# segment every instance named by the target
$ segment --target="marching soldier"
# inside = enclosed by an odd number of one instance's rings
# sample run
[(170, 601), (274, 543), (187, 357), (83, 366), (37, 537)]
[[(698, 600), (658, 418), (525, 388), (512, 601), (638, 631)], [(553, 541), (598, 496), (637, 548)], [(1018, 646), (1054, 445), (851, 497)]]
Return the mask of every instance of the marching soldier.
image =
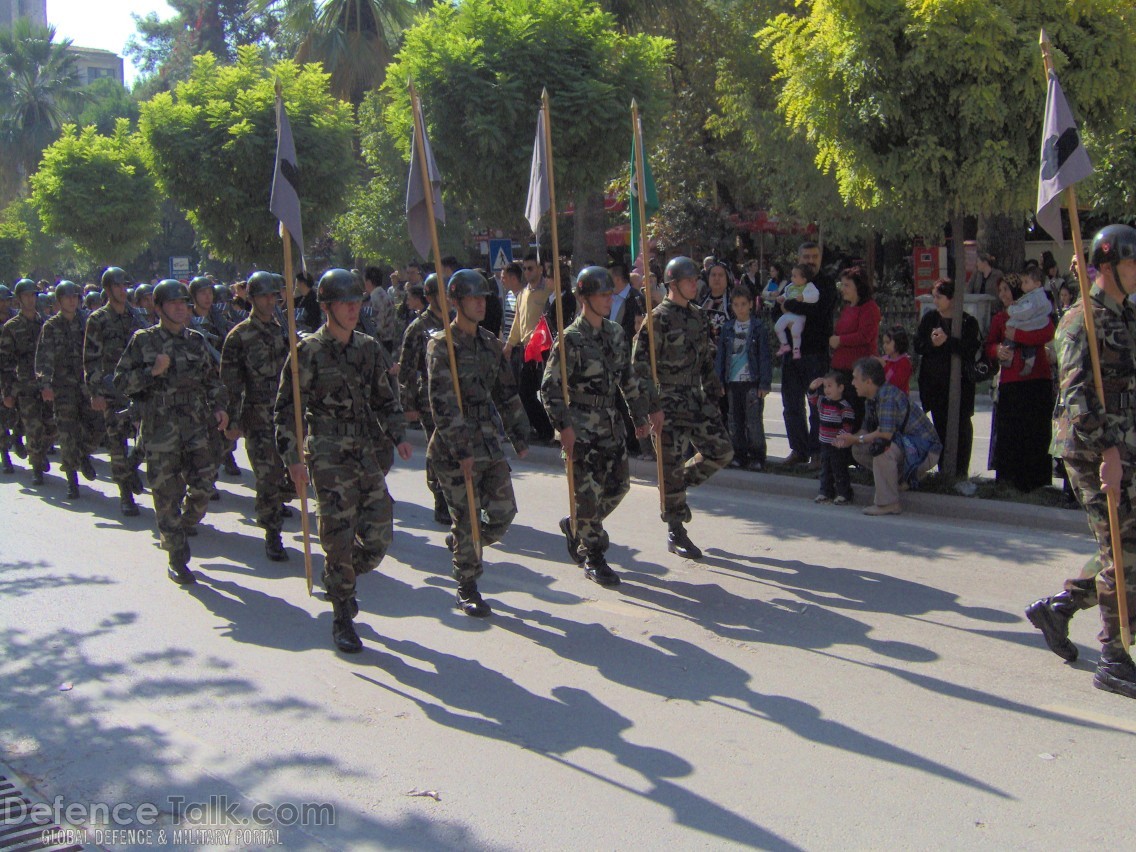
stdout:
[(169, 577), (182, 586), (197, 582), (188, 566), (190, 551), (186, 536), (197, 535), (196, 526), (205, 515), (216, 469), (212, 431), (227, 429), (226, 394), (202, 334), (190, 328), (189, 291), (181, 282), (166, 278), (155, 287), (154, 296), (160, 324), (137, 332), (131, 337), (115, 371), (114, 384), (119, 393), (136, 401), (141, 407), (141, 432), (161, 547), (169, 553)]
[(42, 486), (44, 474), (50, 470), (47, 454), (53, 428), (48, 404), (43, 400), (35, 373), (35, 354), (44, 322), (36, 310), (38, 293), (36, 283), (28, 279), (22, 279), (15, 284), (14, 293), (20, 312), (5, 323), (0, 334), (0, 395), (7, 410), (18, 409), (20, 427), (25, 438), (27, 454), (32, 467), (32, 484)]
[(104, 419), (106, 444), (110, 460), (112, 478), (119, 488), (121, 514), (130, 517), (140, 514), (133, 495), (142, 493), (142, 484), (137, 468), (138, 463), (128, 450), (128, 441), (137, 434), (128, 409), (129, 401), (116, 391), (113, 382), (114, 371), (133, 333), (145, 327), (127, 303), (127, 275), (120, 267), (109, 267), (101, 275), (101, 286), (107, 302), (87, 319), (83, 355), (86, 388), (91, 400), (91, 408)]
[(402, 439), (406, 420), (387, 376), (378, 341), (356, 331), (363, 294), (362, 286), (348, 269), (330, 269), (320, 279), (316, 293), (327, 321), (298, 344), (299, 385), (307, 432), (306, 444), (302, 449), (295, 433), (294, 399), (290, 363), (282, 369), (274, 411), (277, 447), (295, 486), (306, 487), (310, 471), (318, 502), (319, 537), (326, 556), (322, 581), (334, 612), (332, 634), (335, 647), (348, 654), (363, 650), (352, 620), (358, 613), (356, 577), (375, 569), (389, 548), (393, 534), (393, 507), (379, 462), (376, 441), (380, 428), (388, 433), (403, 460), (410, 459), (411, 446)]
[[(15, 408), (10, 408), (0, 405), (0, 463), (5, 474), (11, 474), (15, 472), (10, 456), (10, 451), (15, 449), (17, 454), (26, 456), (21, 439), (17, 442), (19, 434), (19, 424), (18, 413)], [(10, 319), (14, 317), (18, 312), (11, 308), (13, 294), (7, 286), (0, 284), (0, 327)]]
[(230, 330), (240, 322), (247, 318), (248, 314), (236, 304), (232, 291), (228, 286), (218, 283), (213, 286), (214, 294), (214, 305), (219, 311), (222, 321)]
[(1036, 602), (1027, 609), (1027, 617), (1041, 631), (1050, 649), (1067, 660), (1076, 660), (1078, 650), (1068, 638), (1068, 623), (1076, 611), (1099, 605), (1102, 625), (1098, 638), (1103, 647), (1093, 681), (1095, 687), (1136, 699), (1136, 666), (1122, 645), (1114, 560), (1110, 537), (1107, 492), (1112, 490), (1117, 496), (1124, 573), (1129, 620), (1136, 616), (1136, 516), (1133, 505), (1136, 495), (1136, 309), (1128, 297), (1136, 292), (1136, 229), (1121, 224), (1103, 228), (1093, 240), (1090, 262), (1100, 270), (1090, 294), (1105, 400), (1100, 400), (1096, 392), (1082, 301), (1073, 304), (1061, 321), (1056, 338), (1059, 366), (1059, 392), (1054, 414), (1054, 435), (1050, 453), (1064, 460), (1069, 480), (1086, 512), (1099, 549), (1077, 578), (1067, 579), (1063, 592)]
[(283, 505), (294, 493), (276, 446), (273, 418), (273, 408), (280, 382), (281, 372), (289, 354), (288, 333), (277, 319), (275, 308), (283, 284), (280, 277), (266, 271), (256, 271), (249, 277), (247, 285), (252, 304), (252, 314), (234, 327), (224, 341), (222, 352), (221, 375), (228, 392), (233, 418), (225, 437), (235, 439), (243, 434), (246, 449), (256, 480), (256, 501), (257, 521), (265, 530), (265, 550), (271, 561), (286, 561), (289, 557), (280, 538), (284, 516)]
[(154, 305), (154, 287), (149, 284), (144, 283), (139, 285), (135, 288), (134, 295), (135, 305), (134, 310), (137, 315), (142, 326), (147, 327), (155, 325), (160, 321)]
[(610, 541), (602, 522), (617, 507), (630, 488), (624, 419), (619, 409), (620, 404), (629, 408), (638, 438), (648, 435), (652, 419), (661, 430), (662, 414), (659, 410), (648, 420), (648, 397), (632, 367), (622, 328), (608, 318), (615, 286), (608, 270), (593, 265), (578, 273), (574, 292), (582, 311), (564, 331), (564, 349), (569, 401), (566, 406), (560, 370), (560, 347), (553, 346), (541, 384), (541, 398), (552, 425), (558, 430), (566, 459), (573, 465), (575, 489), (577, 528), (573, 536), (568, 516), (560, 521), (572, 557), (577, 564), (584, 563), (586, 577), (603, 586), (618, 586), (621, 580), (604, 558)]
[(93, 481), (96, 474), (90, 455), (97, 443), (95, 435), (101, 419), (92, 408), (85, 391), (83, 353), (85, 323), (78, 311), (81, 295), (79, 285), (63, 280), (54, 289), (59, 312), (44, 323), (36, 353), (36, 372), (43, 400), (54, 405), (61, 452), (61, 465), (68, 482), (67, 499), (79, 499), (78, 475), (80, 470), (87, 481)]
[[(640, 328), (633, 350), (635, 368), (648, 389), (651, 410), (663, 409), (666, 424), (659, 439), (659, 451), (662, 455), (666, 506), (660, 516), (669, 526), (668, 550), (684, 558), (699, 559), (703, 553), (690, 539), (684, 525), (692, 516), (686, 497), (686, 489), (700, 485), (729, 463), (734, 453), (723, 425), (718, 400), (724, 392), (715, 368), (715, 350), (709, 322), (702, 310), (691, 302), (698, 293), (699, 269), (690, 258), (679, 256), (668, 262), (664, 275), (668, 295), (652, 310), (658, 389), (652, 380), (647, 322)], [(694, 447), (695, 455), (684, 463), (683, 454), (687, 441)]]
[[(453, 575), (458, 584), (456, 606), (468, 615), (482, 618), (492, 613), (479, 592), (476, 584), (483, 571), (482, 560), (473, 543), (470, 520), (480, 523), (481, 543), (485, 547), (502, 539), (517, 511), (509, 469), (498, 439), (498, 430), (491, 413), (495, 405), (518, 458), (527, 456), (526, 436), (529, 426), (517, 392), (514, 376), (503, 354), (502, 345), (492, 333), (477, 326), (484, 317), (489, 285), (479, 272), (465, 269), (456, 271), (447, 284), (448, 296), (457, 314), (450, 327), (461, 394), (461, 407), (456, 399), (445, 331), (434, 331), (427, 348), (428, 396), (435, 429), (427, 450), (451, 513), (451, 534), (446, 538), (453, 554)], [(472, 476), (478, 513), (473, 517), (465, 485), (465, 475)]]
[[(221, 358), (221, 348), (232, 325), (224, 318), (222, 306), (216, 302), (216, 292), (214, 282), (206, 276), (197, 276), (190, 281), (189, 288), (192, 309), (191, 326), (203, 334), (207, 343), (208, 350), (219, 373)], [(211, 434), (218, 465), (222, 465), (227, 475), (240, 477), (240, 470), (233, 455), (237, 442), (227, 439), (223, 433), (216, 432)], [(214, 487), (210, 499), (219, 499), (219, 494)]]
[[(435, 427), (429, 404), (426, 353), (431, 333), (443, 329), (445, 323), (438, 300), (439, 276), (432, 272), (423, 284), (407, 284), (406, 295), (408, 299), (417, 293), (425, 298), (427, 306), (408, 326), (403, 337), (399, 360), (400, 370), (398, 379), (403, 409), (409, 422), (420, 421), (428, 445), (434, 433)], [(426, 482), (434, 498), (434, 519), (438, 523), (448, 527), (451, 522), (451, 517), (431, 459), (426, 457)]]

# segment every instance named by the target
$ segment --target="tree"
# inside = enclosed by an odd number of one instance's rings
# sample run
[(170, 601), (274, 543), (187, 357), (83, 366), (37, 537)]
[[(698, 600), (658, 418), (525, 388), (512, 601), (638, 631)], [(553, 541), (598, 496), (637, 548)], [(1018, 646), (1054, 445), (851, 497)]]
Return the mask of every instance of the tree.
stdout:
[(145, 163), (141, 139), (131, 133), (127, 119), (119, 119), (113, 135), (99, 135), (92, 125), (80, 130), (72, 125), (66, 126), (58, 140), (46, 149), (39, 170), (31, 177), (32, 200), (46, 229), (51, 233), (69, 238), (97, 264), (122, 264), (139, 254), (155, 231), (160, 200), (155, 181)]
[(210, 53), (196, 58), (190, 79), (142, 104), (139, 126), (162, 190), (186, 211), (203, 244), (220, 259), (240, 264), (258, 263), (277, 268), (282, 252), (275, 219), (268, 210), (276, 147), (274, 78), (280, 78), (296, 147), (305, 238), (314, 243), (341, 208), (355, 166), (351, 150), (352, 121), (351, 106), (330, 96), (327, 75), (316, 65), (299, 66), (286, 60), (268, 69), (256, 47), (238, 47), (236, 65), (222, 67)]
[(75, 116), (74, 123), (81, 128), (92, 124), (101, 135), (108, 136), (113, 134), (119, 119), (126, 118), (132, 126), (136, 125), (140, 113), (139, 104), (117, 80), (112, 78), (101, 78), (88, 85), (85, 90), (87, 100), (81, 111)]
[(467, 0), (459, 5), (438, 5), (404, 33), (404, 43), (383, 84), (383, 117), (404, 158), (410, 157), (411, 119), (406, 81), (412, 77), (421, 96), (431, 140), (443, 179), (445, 196), (493, 226), (521, 230), (534, 131), (541, 90), (547, 86), (551, 100), (558, 205), (576, 202), (576, 255), (597, 260), (604, 259), (603, 215), (583, 221), (590, 200), (598, 199), (606, 182), (627, 166), (630, 149), (629, 105), (637, 98), (649, 122), (660, 112), (660, 76), (670, 43), (659, 37), (620, 34), (612, 17), (589, 0)]

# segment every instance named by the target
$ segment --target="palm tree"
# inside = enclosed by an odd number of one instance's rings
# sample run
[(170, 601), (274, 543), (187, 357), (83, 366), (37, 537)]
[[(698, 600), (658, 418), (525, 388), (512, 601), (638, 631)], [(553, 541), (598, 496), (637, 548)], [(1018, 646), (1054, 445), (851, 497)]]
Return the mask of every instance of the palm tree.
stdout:
[(278, 39), (290, 39), (295, 45), (295, 58), (302, 62), (321, 62), (331, 77), (331, 89), (339, 97), (358, 106), (367, 92), (378, 87), (385, 77), (385, 70), (394, 56), (397, 36), (411, 21), (416, 11), (433, 3), (410, 0), (249, 0), (249, 11), (253, 14), (273, 13), (279, 17)]
[(76, 59), (67, 50), (71, 40), (55, 42), (55, 28), (37, 26), (22, 18), (9, 29), (0, 30), (0, 139), (6, 150), (4, 168), (15, 172), (16, 182), (21, 183), (36, 169), (42, 151), (57, 137), (62, 127), (72, 116), (83, 100)]

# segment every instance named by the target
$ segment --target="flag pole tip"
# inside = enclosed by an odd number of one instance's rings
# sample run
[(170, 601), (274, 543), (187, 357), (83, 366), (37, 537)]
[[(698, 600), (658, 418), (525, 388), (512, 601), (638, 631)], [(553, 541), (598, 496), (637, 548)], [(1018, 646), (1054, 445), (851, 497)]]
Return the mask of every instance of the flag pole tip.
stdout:
[(547, 99), (549, 96), (547, 87), (542, 87), (542, 92), (541, 96), (542, 100)]
[(637, 101), (634, 97), (631, 103), (631, 108), (633, 109), (637, 109)]
[(282, 84), (281, 80), (278, 75), (275, 79), (275, 85), (274, 85), (276, 97), (280, 98), (282, 95)]
[(1050, 44), (1049, 38), (1045, 28), (1041, 28), (1040, 33), (1039, 40), (1039, 44), (1046, 46)]

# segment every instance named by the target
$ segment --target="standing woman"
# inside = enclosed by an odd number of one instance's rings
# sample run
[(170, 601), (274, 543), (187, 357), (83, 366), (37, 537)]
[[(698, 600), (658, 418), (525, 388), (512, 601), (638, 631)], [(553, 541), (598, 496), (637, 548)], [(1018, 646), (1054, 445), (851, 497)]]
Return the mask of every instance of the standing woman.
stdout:
[(873, 296), (871, 285), (859, 267), (852, 267), (841, 273), (838, 290), (843, 300), (842, 310), (835, 322), (833, 335), (829, 338), (829, 345), (832, 351), (831, 368), (843, 371), (850, 379), (845, 387), (846, 397), (853, 406), (856, 415), (855, 428), (858, 428), (863, 416), (864, 404), (855, 392), (850, 380), (853, 366), (860, 358), (877, 356), (879, 351), (879, 328), (881, 320), (881, 311)]
[(961, 304), (956, 305), (954, 282), (941, 278), (933, 287), (934, 308), (922, 318), (914, 342), (914, 351), (921, 356), (918, 379), (920, 399), (926, 412), (931, 415), (937, 433), (945, 447), (948, 416), (950, 379), (952, 354), (959, 354), (962, 362), (962, 374), (957, 459), (955, 475), (964, 478), (968, 475), (973, 436), (972, 417), (974, 412), (976, 379), (973, 367), (975, 357), (982, 345), (981, 333), (976, 318), (964, 312), (961, 338), (957, 340), (951, 338), (954, 312), (962, 309)]
[[(997, 481), (1006, 481), (1021, 491), (1029, 491), (1050, 483), (1052, 476), (1052, 462), (1049, 453), (1054, 397), (1050, 366), (1045, 345), (1053, 339), (1055, 331), (1052, 321), (1038, 331), (1024, 331), (1007, 328), (1008, 312), (1003, 309), (992, 318), (986, 342), (986, 357), (1000, 364), (998, 400), (994, 410), (990, 467), (995, 470)], [(1022, 295), (1019, 276), (1010, 273), (998, 285), (998, 297), (1004, 309)], [(1036, 347), (1036, 360), (1032, 371), (1023, 376), (1022, 347)], [(1017, 345), (1010, 349), (1003, 343), (1009, 338)]]

